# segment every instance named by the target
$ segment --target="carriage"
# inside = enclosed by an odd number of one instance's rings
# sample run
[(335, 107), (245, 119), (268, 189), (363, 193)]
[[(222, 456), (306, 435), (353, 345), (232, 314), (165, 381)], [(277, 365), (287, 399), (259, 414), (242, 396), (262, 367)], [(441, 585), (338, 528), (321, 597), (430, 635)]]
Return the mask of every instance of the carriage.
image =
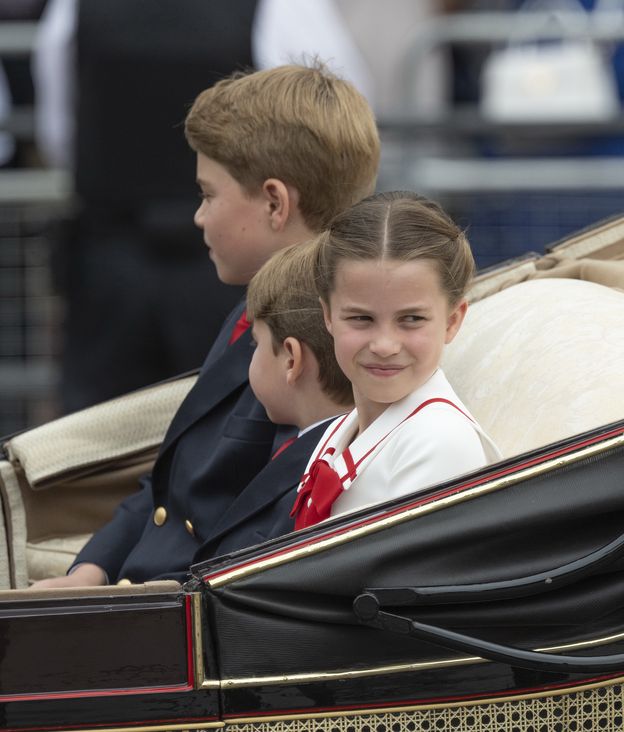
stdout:
[(535, 254), (479, 274), (470, 295), (472, 304), (461, 332), (447, 350), (442, 366), (462, 399), (503, 450), (503, 461), (396, 501), (378, 505), (191, 567), (187, 583), (162, 582), (83, 589), (27, 590), (29, 580), (62, 572), (89, 534), (103, 523), (153, 461), (169, 419), (194, 382), (193, 374), (145, 389), (11, 437), (4, 442), (0, 471), (2, 509), (0, 569), (0, 728), (6, 730), (185, 730), (225, 728), (231, 732), (376, 732), (610, 730), (622, 727), (624, 694), (624, 278), (624, 218), (614, 218), (556, 244), (543, 255)]

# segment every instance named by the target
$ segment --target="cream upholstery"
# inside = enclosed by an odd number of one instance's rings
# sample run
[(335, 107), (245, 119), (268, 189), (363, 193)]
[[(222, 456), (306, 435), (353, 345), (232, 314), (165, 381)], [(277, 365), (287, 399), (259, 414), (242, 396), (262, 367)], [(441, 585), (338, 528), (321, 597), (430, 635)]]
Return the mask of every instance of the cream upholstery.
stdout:
[(477, 275), (468, 294), (469, 302), (475, 302), (511, 286), (530, 279), (560, 277), (590, 281), (624, 290), (624, 215), (597, 224), (591, 228), (572, 235), (547, 249), (548, 254), (541, 256), (536, 253), (530, 253), (520, 259), (502, 263)]
[(31, 582), (52, 577), (61, 576), (65, 574), (72, 563), (75, 557), (89, 539), (92, 534), (81, 534), (69, 537), (63, 537), (36, 542), (26, 542), (26, 562), (28, 570), (28, 577)]
[(68, 472), (89, 471), (99, 464), (149, 450), (160, 444), (173, 415), (195, 381), (195, 375), (147, 388), (58, 419), (17, 436), (10, 441), (7, 446), (10, 458), (19, 462), (31, 487), (36, 489), (45, 485), (57, 476)]
[(0, 464), (0, 494), (2, 501), (3, 524), (0, 528), (0, 541), (6, 545), (6, 551), (2, 556), (0, 568), (0, 589), (12, 587), (25, 587), (27, 583), (27, 568), (24, 548), (27, 534), (25, 512), (19, 484), (15, 471), (9, 462), (2, 460)]
[(442, 364), (446, 374), (461, 398), (496, 442), (505, 457), (517, 454), (624, 417), (624, 293), (595, 283), (569, 279), (540, 279), (517, 284), (471, 305), (462, 328), (454, 341), (447, 347)]
[(107, 521), (122, 498), (138, 486), (138, 477), (149, 471), (171, 419), (195, 381), (195, 374), (147, 388), (53, 421), (14, 437), (5, 446), (9, 460), (0, 460), (0, 507), (5, 517), (0, 523), (0, 589), (23, 588), (31, 581), (64, 574), (74, 557), (92, 533)]
[(3, 500), (0, 503), (0, 588), (11, 587), (11, 562), (9, 537), (7, 536), (6, 527), (8, 523)]
[(180, 588), (180, 584), (174, 580), (158, 580), (138, 584), (114, 586), (80, 587), (58, 588), (22, 589), (15, 589), (5, 592), (0, 591), (0, 602), (6, 601), (17, 602), (37, 600), (60, 600), (80, 598), (85, 596), (111, 598), (117, 597), (171, 593), (176, 593)]

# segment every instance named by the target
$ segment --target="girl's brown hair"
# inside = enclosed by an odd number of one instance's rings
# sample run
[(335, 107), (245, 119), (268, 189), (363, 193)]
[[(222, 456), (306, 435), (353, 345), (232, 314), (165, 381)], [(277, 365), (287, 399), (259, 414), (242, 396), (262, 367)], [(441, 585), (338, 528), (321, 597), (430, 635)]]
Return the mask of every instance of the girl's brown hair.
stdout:
[(365, 199), (335, 217), (330, 226), (319, 238), (317, 257), (317, 291), (326, 304), (335, 284), (336, 269), (342, 260), (396, 260), (400, 261), (429, 260), (438, 270), (441, 285), (452, 306), (463, 298), (474, 273), (474, 261), (470, 246), (463, 232), (451, 219), (438, 204), (410, 191), (394, 191), (376, 194)]

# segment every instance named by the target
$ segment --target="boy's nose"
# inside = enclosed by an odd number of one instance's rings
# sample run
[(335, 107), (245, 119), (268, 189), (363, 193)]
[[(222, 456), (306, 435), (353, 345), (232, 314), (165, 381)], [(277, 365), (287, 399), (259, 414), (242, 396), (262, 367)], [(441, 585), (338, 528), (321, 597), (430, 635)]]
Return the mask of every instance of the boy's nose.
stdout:
[(203, 201), (196, 210), (193, 218), (195, 226), (203, 230)]

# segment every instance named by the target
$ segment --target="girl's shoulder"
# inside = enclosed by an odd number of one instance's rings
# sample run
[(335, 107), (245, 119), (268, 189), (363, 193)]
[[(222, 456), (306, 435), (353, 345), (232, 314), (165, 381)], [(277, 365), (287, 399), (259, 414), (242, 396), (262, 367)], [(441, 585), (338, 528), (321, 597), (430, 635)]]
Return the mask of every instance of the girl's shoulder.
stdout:
[(401, 424), (396, 431), (395, 438), (397, 442), (407, 443), (412, 442), (417, 438), (420, 442), (447, 445), (463, 439), (479, 439), (477, 433), (478, 425), (460, 406), (445, 400), (433, 400), (418, 412)]
[(456, 453), (474, 454), (483, 452), (487, 457), (487, 462), (495, 462), (501, 458), (500, 452), (495, 444), (449, 386), (450, 392), (437, 391), (436, 395), (422, 400), (422, 394), (412, 415), (401, 424), (392, 441), (394, 458), (399, 459), (399, 454), (408, 454), (417, 444), (420, 455), (443, 455), (451, 449)]

